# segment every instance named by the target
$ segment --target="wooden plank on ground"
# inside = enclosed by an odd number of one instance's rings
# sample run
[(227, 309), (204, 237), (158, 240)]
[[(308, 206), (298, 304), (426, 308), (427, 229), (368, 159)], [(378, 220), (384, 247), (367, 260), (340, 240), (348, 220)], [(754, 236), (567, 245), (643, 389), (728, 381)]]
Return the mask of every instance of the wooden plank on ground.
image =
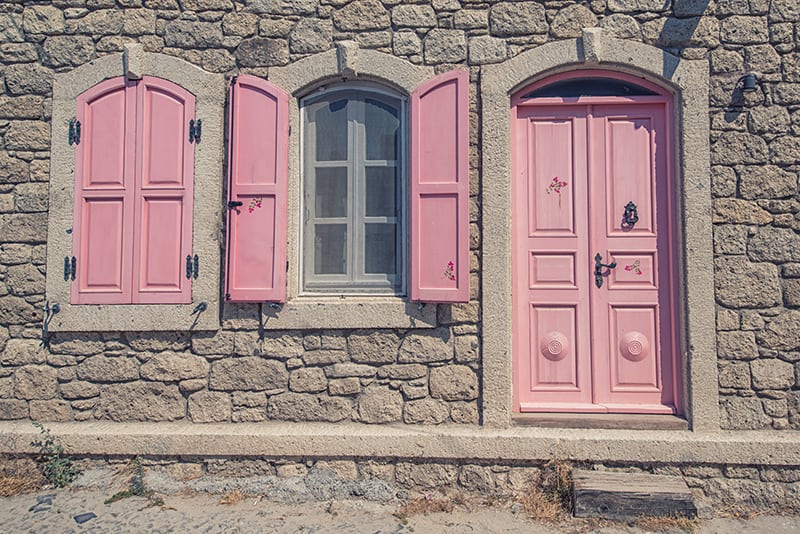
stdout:
[(633, 473), (576, 470), (572, 472), (574, 515), (578, 517), (599, 517), (618, 520), (629, 520), (644, 516), (682, 516), (692, 518), (696, 516), (696, 508), (693, 502), (691, 492), (683, 479), (679, 477)]

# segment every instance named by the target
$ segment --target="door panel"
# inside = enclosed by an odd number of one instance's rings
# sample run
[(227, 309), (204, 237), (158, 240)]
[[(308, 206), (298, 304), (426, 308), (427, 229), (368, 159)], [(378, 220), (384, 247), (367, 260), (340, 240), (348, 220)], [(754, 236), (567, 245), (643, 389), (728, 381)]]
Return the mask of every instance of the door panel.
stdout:
[[(669, 181), (666, 103), (634, 103), (628, 98), (621, 104), (541, 106), (517, 106), (514, 129), (513, 268), (515, 399), (519, 411), (551, 411), (653, 413), (675, 413), (673, 336), (674, 337), (669, 209)], [(595, 254), (606, 264), (617, 263), (615, 268), (602, 268), (602, 286), (595, 286)], [(634, 224), (623, 220), (628, 202), (635, 204), (638, 220)]]
[(518, 171), (514, 197), (515, 251), (519, 251), (514, 264), (515, 276), (514, 295), (515, 309), (523, 310), (516, 319), (514, 342), (519, 349), (515, 354), (526, 354), (519, 360), (520, 370), (517, 394), (519, 402), (526, 405), (536, 402), (551, 403), (551, 410), (562, 410), (567, 403), (588, 405), (591, 401), (590, 344), (589, 331), (580, 327), (589, 322), (588, 281), (581, 272), (588, 261), (588, 230), (586, 218), (574, 216), (586, 210), (586, 115), (582, 108), (524, 110), (516, 125), (515, 137), (517, 145), (527, 155)]

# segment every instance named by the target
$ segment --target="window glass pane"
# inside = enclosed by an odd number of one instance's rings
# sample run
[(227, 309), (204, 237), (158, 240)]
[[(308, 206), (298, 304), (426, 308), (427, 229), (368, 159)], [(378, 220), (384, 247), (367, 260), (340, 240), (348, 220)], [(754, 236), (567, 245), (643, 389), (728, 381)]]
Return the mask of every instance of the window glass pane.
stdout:
[(364, 269), (366, 274), (395, 274), (396, 270), (396, 224), (365, 224), (365, 264)]
[(333, 167), (331, 168), (318, 168), (315, 170), (316, 174), (315, 193), (315, 217), (321, 218), (328, 217), (343, 217), (347, 216), (347, 167)]
[(399, 124), (398, 111), (393, 107), (385, 103), (367, 98), (365, 102), (365, 116), (366, 156), (368, 160), (396, 160)]
[(394, 217), (396, 214), (395, 210), (396, 202), (396, 167), (365, 167), (365, 176), (366, 201), (365, 216), (379, 216)]
[(346, 233), (347, 225), (343, 224), (315, 224), (314, 253), (314, 270), (315, 274), (346, 274), (346, 258), (347, 238)]
[(657, 95), (653, 91), (626, 81), (604, 78), (578, 78), (554, 83), (538, 89), (524, 96), (523, 98), (546, 97), (569, 97), (592, 96), (642, 96)]
[(348, 100), (341, 99), (333, 102), (324, 102), (319, 105), (309, 119), (316, 127), (316, 161), (342, 161), (347, 159), (347, 145), (348, 141), (347, 128), (347, 112)]

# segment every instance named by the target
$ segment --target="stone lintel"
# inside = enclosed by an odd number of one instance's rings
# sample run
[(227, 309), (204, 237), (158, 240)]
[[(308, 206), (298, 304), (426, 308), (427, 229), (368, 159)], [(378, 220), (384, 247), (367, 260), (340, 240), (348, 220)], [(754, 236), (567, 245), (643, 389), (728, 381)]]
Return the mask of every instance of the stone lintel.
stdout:
[(583, 50), (584, 60), (585, 63), (594, 65), (599, 64), (602, 59), (602, 40), (604, 33), (602, 28), (594, 27), (596, 28), (583, 28), (581, 40)]

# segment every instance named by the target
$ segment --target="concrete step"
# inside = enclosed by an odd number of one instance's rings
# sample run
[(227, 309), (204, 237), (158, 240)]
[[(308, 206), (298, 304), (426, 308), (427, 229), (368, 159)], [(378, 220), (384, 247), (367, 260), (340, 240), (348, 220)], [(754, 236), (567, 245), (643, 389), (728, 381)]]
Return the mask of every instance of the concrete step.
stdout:
[(633, 473), (576, 470), (572, 472), (573, 484), (574, 517), (599, 517), (617, 520), (629, 520), (644, 516), (682, 516), (692, 518), (696, 516), (697, 511), (693, 501), (691, 492), (684, 480), (680, 477)]

